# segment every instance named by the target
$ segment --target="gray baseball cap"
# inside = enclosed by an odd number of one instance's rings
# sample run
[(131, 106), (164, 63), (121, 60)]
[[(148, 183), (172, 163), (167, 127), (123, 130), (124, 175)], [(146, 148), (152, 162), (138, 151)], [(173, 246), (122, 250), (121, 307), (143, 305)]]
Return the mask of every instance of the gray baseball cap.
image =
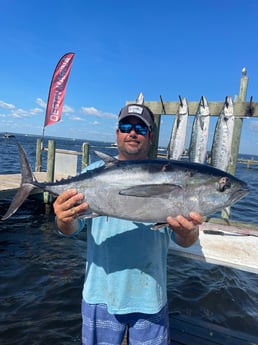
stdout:
[(142, 120), (147, 126), (150, 132), (153, 128), (154, 122), (154, 116), (151, 110), (147, 107), (143, 105), (139, 104), (129, 104), (122, 108), (118, 116), (118, 122), (119, 122), (130, 116), (134, 116)]

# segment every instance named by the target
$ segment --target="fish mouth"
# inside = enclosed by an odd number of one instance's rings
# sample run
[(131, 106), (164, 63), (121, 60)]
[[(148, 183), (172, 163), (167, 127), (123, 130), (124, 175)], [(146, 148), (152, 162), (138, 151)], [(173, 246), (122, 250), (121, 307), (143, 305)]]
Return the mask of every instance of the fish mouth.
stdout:
[(233, 203), (241, 199), (247, 195), (250, 191), (248, 187), (246, 186), (248, 185), (243, 185), (241, 189), (237, 190), (232, 194), (231, 198), (230, 198)]

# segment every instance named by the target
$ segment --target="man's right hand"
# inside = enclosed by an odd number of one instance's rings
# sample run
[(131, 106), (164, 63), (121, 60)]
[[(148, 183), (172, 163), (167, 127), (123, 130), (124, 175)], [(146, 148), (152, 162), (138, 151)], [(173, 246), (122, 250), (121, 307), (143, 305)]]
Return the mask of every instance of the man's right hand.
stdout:
[(76, 189), (71, 189), (64, 192), (58, 196), (53, 205), (54, 211), (56, 215), (57, 226), (62, 232), (66, 234), (70, 234), (74, 233), (77, 229), (78, 224), (76, 218), (85, 212), (88, 208), (88, 203), (84, 202), (83, 203), (84, 197), (83, 193), (78, 193)]

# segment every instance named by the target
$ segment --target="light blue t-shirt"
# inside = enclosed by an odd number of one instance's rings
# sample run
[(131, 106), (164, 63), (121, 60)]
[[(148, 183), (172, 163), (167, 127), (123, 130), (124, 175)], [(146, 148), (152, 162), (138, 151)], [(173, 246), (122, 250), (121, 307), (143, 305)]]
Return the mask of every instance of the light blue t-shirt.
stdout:
[[(134, 312), (139, 312), (151, 314), (159, 312), (167, 302), (167, 255), (169, 243), (172, 231), (165, 227), (158, 230), (150, 230), (152, 224), (135, 222), (109, 217), (102, 216), (88, 220), (80, 219), (80, 230), (87, 224), (87, 254), (86, 271), (83, 292), (83, 299), (88, 303), (93, 304), (104, 303), (108, 306), (108, 311), (113, 314), (126, 314)], [(103, 164), (103, 162), (97, 162), (90, 165), (87, 169), (93, 169)]]

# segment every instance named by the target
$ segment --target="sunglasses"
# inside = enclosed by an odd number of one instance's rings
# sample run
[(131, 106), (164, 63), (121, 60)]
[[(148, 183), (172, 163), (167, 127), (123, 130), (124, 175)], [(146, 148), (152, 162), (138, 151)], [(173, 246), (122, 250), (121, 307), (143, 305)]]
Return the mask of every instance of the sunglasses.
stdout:
[(119, 126), (118, 126), (121, 133), (130, 133), (132, 129), (134, 129), (136, 133), (141, 135), (146, 136), (146, 135), (148, 131), (148, 127), (141, 124), (122, 123), (121, 123), (120, 122)]

